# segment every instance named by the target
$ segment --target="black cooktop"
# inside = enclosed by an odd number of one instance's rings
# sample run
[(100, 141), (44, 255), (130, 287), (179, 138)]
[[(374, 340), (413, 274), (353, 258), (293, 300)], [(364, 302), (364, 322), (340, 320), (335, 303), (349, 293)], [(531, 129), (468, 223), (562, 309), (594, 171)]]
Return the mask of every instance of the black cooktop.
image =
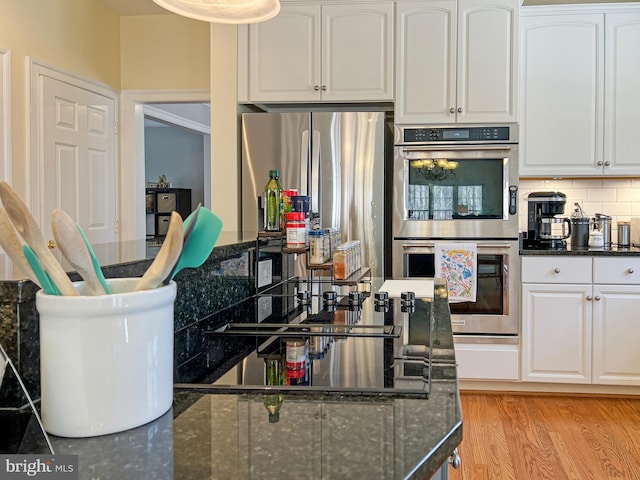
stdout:
[(424, 300), (389, 299), (371, 292), (372, 285), (352, 286), (312, 285), (310, 291), (303, 286), (293, 292), (273, 295), (265, 292), (256, 299), (256, 317), (226, 323), (221, 328), (205, 332), (210, 367), (220, 371), (220, 361), (228, 361), (231, 352), (236, 354), (227, 372), (219, 379), (203, 378), (198, 387), (224, 392), (253, 391), (311, 392), (315, 391), (327, 394), (360, 395), (406, 395), (428, 396), (431, 376), (431, 345), (433, 322), (432, 302)]

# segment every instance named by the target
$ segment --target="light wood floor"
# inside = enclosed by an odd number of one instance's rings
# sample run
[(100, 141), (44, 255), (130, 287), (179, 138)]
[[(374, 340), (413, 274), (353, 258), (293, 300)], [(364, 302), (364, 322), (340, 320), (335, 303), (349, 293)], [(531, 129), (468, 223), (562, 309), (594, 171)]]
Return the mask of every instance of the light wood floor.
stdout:
[(492, 392), (471, 393), (463, 392), (461, 396), (463, 413), (463, 440), (459, 448), (462, 464), (458, 470), (450, 469), (450, 480), (514, 479), (518, 480), (563, 479), (640, 479), (640, 399), (630, 398), (504, 394)]

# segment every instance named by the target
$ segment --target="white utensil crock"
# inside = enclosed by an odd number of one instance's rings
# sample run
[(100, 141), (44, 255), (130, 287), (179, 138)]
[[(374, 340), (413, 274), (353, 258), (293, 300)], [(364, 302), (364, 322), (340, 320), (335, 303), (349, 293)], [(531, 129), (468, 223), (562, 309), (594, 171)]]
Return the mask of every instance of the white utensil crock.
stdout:
[(65, 437), (84, 437), (102, 435), (122, 431), (145, 424), (159, 417), (171, 407), (173, 396), (174, 301), (176, 297), (176, 284), (172, 282), (166, 286), (138, 292), (131, 292), (139, 278), (108, 279), (113, 295), (87, 296), (84, 282), (73, 283), (81, 297), (50, 295), (38, 290), (36, 304), (40, 318), (41, 414), (45, 430), (52, 434)]

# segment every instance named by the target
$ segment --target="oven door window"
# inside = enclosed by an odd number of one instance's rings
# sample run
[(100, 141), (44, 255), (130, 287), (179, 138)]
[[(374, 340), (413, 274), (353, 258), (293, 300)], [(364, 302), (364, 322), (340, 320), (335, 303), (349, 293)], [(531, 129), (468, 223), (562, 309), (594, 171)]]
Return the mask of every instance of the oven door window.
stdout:
[[(509, 312), (506, 292), (506, 283), (504, 259), (504, 255), (478, 254), (477, 259), (477, 302), (462, 302), (450, 304), (450, 310), (452, 314), (468, 314), (505, 315)], [(433, 254), (427, 253), (423, 254), (406, 254), (406, 277), (424, 277), (429, 278), (434, 277), (435, 267)]]
[(482, 219), (502, 219), (504, 215), (505, 162), (503, 158), (487, 159), (466, 159), (428, 158), (421, 152), (410, 152), (405, 155), (405, 180), (407, 185), (405, 202), (407, 219), (421, 220)]

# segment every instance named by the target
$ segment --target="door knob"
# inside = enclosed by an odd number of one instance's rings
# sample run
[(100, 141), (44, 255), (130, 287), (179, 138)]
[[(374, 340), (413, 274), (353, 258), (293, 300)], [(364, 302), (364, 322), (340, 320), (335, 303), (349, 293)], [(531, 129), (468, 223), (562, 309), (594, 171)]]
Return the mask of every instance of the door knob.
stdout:
[(462, 107), (459, 107), (457, 110), (458, 113), (462, 113), (463, 110)]
[(609, 161), (605, 161), (604, 164), (606, 166), (610, 166), (611, 164), (611, 162)]
[(626, 271), (630, 274), (633, 274), (634, 273), (634, 269), (632, 268), (630, 268)]
[(455, 110), (452, 106), (449, 111), (451, 114), (455, 113)]
[(555, 273), (560, 273), (560, 268), (556, 267), (554, 270)]
[(598, 166), (602, 166), (603, 165), (603, 161), (598, 161), (597, 164)]
[(596, 301), (600, 301), (601, 299), (601, 297), (597, 295), (596, 294), (595, 299)]
[(317, 85), (314, 86), (314, 91), (319, 91), (320, 89), (321, 88)]
[(326, 91), (327, 90), (327, 86), (325, 85), (323, 85), (322, 88), (323, 91)]
[(589, 301), (593, 300), (592, 299), (592, 296), (591, 295), (587, 295), (586, 299)]

